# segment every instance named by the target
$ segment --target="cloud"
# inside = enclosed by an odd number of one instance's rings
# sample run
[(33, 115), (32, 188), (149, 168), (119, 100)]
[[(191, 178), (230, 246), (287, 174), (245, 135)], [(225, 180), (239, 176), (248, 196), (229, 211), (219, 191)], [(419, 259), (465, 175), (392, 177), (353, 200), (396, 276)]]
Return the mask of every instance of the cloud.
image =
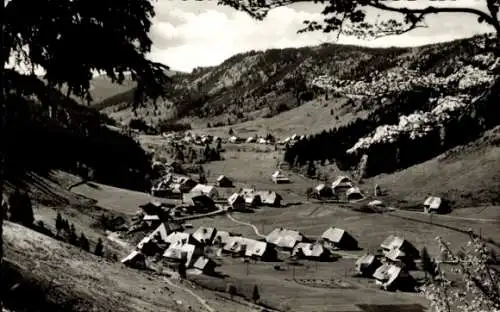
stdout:
[[(320, 32), (297, 34), (297, 30), (301, 28), (304, 20), (321, 20), (321, 6), (312, 4), (303, 4), (273, 9), (264, 21), (256, 21), (244, 13), (225, 7), (217, 6), (213, 1), (199, 2), (174, 1), (159, 1), (156, 8), (157, 13), (151, 33), (154, 45), (150, 58), (168, 65), (174, 70), (191, 71), (194, 67), (216, 65), (235, 54), (252, 50), (260, 50), (275, 48), (297, 47), (320, 44), (326, 42), (334, 42), (333, 35)], [(352, 38), (341, 37), (338, 43), (355, 44), (370, 46), (413, 46), (444, 41), (471, 36), (479, 32), (492, 31), (487, 26), (477, 24), (475, 15), (449, 14), (431, 16), (427, 19), (428, 29), (418, 29), (402, 36), (388, 37), (367, 42)], [(434, 6), (461, 6), (482, 8), (484, 1), (458, 0), (454, 1), (412, 1), (405, 4), (406, 1), (395, 1), (393, 6), (408, 5), (415, 7), (422, 7), (430, 4)]]

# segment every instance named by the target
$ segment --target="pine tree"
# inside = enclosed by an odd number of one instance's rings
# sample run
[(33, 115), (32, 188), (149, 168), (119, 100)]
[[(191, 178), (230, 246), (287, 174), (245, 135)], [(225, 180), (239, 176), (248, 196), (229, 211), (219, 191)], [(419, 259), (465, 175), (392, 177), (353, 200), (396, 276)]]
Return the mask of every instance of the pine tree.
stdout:
[(88, 252), (90, 249), (89, 242), (87, 238), (86, 237), (83, 232), (82, 232), (79, 239), (79, 247)]
[(427, 279), (429, 273), (432, 279), (433, 278), (435, 277), (436, 273), (436, 268), (437, 270), (436, 264), (431, 258), (427, 251), (426, 247), (424, 247), (421, 252), (422, 256), (422, 268), (425, 273), (425, 279)]
[(310, 160), (308, 166), (307, 171), (307, 175), (310, 177), (312, 177), (316, 175), (316, 168), (313, 160)]
[(71, 224), (70, 226), (69, 235), (69, 243), (76, 246), (78, 243), (78, 239), (74, 225), (75, 224)]
[(64, 226), (64, 222), (62, 217), (59, 211), (55, 220), (55, 224), (56, 230), (58, 235), (59, 234), (61, 230), (62, 230)]
[(95, 247), (94, 254), (101, 257), (103, 256), (103, 252), (104, 248), (103, 243), (101, 238), (99, 238), (97, 243)]
[(256, 303), (260, 298), (259, 289), (258, 291), (258, 286), (256, 285), (254, 285), (252, 297), (252, 300)]

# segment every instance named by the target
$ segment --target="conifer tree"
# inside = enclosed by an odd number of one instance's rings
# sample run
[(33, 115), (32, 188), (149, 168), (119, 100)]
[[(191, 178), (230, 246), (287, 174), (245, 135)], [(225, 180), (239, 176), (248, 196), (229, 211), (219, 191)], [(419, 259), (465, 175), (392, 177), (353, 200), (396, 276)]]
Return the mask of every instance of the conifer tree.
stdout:
[(90, 249), (89, 242), (87, 238), (86, 237), (83, 232), (82, 232), (79, 239), (79, 247), (88, 252)]
[(101, 238), (99, 238), (97, 243), (95, 247), (94, 254), (101, 257), (103, 256), (104, 248), (103, 243)]

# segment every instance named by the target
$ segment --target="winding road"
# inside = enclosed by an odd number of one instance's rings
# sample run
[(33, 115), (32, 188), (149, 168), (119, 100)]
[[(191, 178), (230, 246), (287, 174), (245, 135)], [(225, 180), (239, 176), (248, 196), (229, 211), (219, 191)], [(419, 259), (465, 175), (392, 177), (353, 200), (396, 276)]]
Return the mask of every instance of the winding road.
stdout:
[(228, 213), (225, 215), (232, 221), (236, 223), (252, 227), (256, 235), (262, 238), (265, 238), (266, 236), (260, 233), (258, 229), (255, 225), (241, 221), (238, 220), (233, 217)]

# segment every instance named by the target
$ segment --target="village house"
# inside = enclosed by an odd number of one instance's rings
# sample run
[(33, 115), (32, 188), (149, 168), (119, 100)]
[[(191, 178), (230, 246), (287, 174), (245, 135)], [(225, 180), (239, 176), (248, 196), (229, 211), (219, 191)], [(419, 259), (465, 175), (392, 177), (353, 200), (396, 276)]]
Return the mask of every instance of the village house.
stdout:
[(219, 187), (226, 188), (233, 187), (233, 183), (229, 178), (224, 175), (220, 175), (217, 179), (216, 181), (216, 185)]
[(121, 263), (127, 266), (134, 268), (141, 269), (145, 269), (146, 267), (146, 259), (145, 255), (140, 252), (141, 251), (134, 250), (126, 257), (121, 260)]
[(376, 284), (382, 288), (382, 289), (391, 291), (398, 290), (403, 290), (410, 291), (415, 289), (415, 281), (411, 275), (405, 270), (397, 266), (392, 264), (386, 263), (381, 266), (375, 270), (373, 276), (376, 280)]
[(411, 244), (411, 243), (404, 239), (398, 236), (393, 235), (389, 235), (381, 244), (380, 246), (385, 257), (392, 249), (398, 249), (404, 252), (405, 255), (414, 259), (419, 259), (420, 255), (418, 249)]
[(364, 197), (361, 191), (358, 187), (350, 187), (346, 192), (346, 199), (350, 201), (355, 200), (360, 200), (364, 198)]
[(261, 203), (262, 204), (268, 206), (278, 207), (281, 206), (281, 202), (283, 199), (281, 195), (273, 191), (268, 190), (270, 191), (259, 191), (255, 193), (260, 197)]
[(186, 268), (192, 268), (197, 258), (203, 255), (203, 248), (199, 245), (195, 245), (187, 243), (182, 242), (178, 242), (178, 243), (170, 245), (168, 249), (163, 253), (164, 262), (167, 266), (175, 268), (179, 262), (185, 261)]
[(200, 256), (194, 263), (193, 268), (194, 274), (196, 274), (215, 275), (215, 269), (217, 265), (216, 264), (213, 260), (209, 258), (204, 256)]
[(144, 214), (149, 215), (159, 215), (159, 216), (163, 213), (163, 209), (162, 208), (168, 206), (158, 201), (151, 201), (145, 204), (139, 205), (139, 209), (140, 207), (144, 213)]
[(206, 245), (211, 245), (213, 242), (217, 233), (216, 229), (212, 227), (200, 227), (192, 234), (193, 238), (202, 243)]
[(307, 240), (301, 233), (297, 231), (280, 228), (276, 228), (270, 233), (266, 237), (266, 241), (271, 244), (273, 244), (277, 247), (291, 252), (297, 243), (302, 242)]
[(379, 258), (378, 259), (375, 255), (369, 254), (365, 254), (356, 261), (355, 266), (356, 264), (355, 270), (357, 275), (365, 277), (373, 277), (373, 275), (376, 269), (382, 265), (382, 264)]
[(385, 254), (385, 258), (388, 263), (391, 263), (399, 266), (404, 268), (408, 270), (412, 270), (416, 268), (416, 264), (413, 257), (410, 255), (408, 255), (400, 249), (396, 248), (394, 248)]
[(448, 202), (444, 200), (440, 197), (430, 196), (425, 200), (423, 205), (424, 207), (424, 212), (427, 213), (445, 213), (449, 211), (449, 207)]
[(346, 250), (355, 250), (359, 248), (357, 240), (351, 235), (346, 231), (340, 228), (330, 227), (323, 233), (321, 237), (327, 247), (332, 248), (336, 248)]
[(342, 189), (348, 189), (354, 186), (351, 179), (345, 176), (338, 176), (336, 180), (333, 182), (332, 183), (331, 188), (334, 193)]
[(173, 181), (171, 186), (174, 193), (182, 194), (190, 192), (198, 183), (191, 178), (189, 177), (181, 177), (178, 179)]
[(215, 210), (215, 204), (212, 198), (204, 194), (198, 193), (193, 193), (189, 192), (191, 193), (183, 194), (183, 199), (182, 199), (184, 204), (187, 205), (192, 208), (191, 210), (199, 212), (207, 212)]
[(332, 188), (328, 187), (327, 186), (326, 184), (322, 183), (315, 187), (314, 191), (314, 195), (319, 198), (324, 197), (330, 197), (333, 195), (333, 191)]
[(325, 248), (320, 244), (314, 243), (298, 243), (293, 249), (292, 256), (296, 257), (300, 259), (305, 259), (319, 261), (326, 261), (330, 259), (331, 253)]
[[(152, 253), (154, 254), (159, 247), (159, 245), (166, 243), (168, 235), (174, 232), (184, 230), (180, 224), (173, 222), (163, 222), (152, 232), (141, 240), (137, 245), (137, 249), (142, 251), (148, 254)], [(151, 252), (147, 252), (151, 250)]]
[(233, 193), (228, 199), (228, 203), (231, 209), (235, 211), (244, 210), (246, 206), (245, 207), (246, 202), (243, 196), (237, 193)]
[(253, 193), (249, 194), (245, 194), (244, 196), (244, 200), (247, 207), (257, 207), (261, 205), (262, 204), (261, 197), (256, 193)]
[(254, 137), (249, 137), (246, 139), (246, 143), (254, 143), (256, 142), (256, 138)]
[(244, 257), (262, 261), (274, 261), (277, 257), (277, 252), (274, 247), (269, 244), (265, 242), (259, 241), (252, 239), (239, 236), (231, 236), (226, 243), (223, 248), (223, 253), (230, 254), (234, 257)]
[(197, 184), (195, 187), (190, 190), (190, 193), (193, 194), (200, 193), (198, 194), (203, 194), (213, 199), (218, 198), (219, 196), (218, 192), (215, 186), (211, 185)]
[(277, 184), (288, 183), (290, 183), (291, 182), (288, 177), (287, 177), (280, 171), (278, 170), (274, 172), (271, 177), (273, 182)]

